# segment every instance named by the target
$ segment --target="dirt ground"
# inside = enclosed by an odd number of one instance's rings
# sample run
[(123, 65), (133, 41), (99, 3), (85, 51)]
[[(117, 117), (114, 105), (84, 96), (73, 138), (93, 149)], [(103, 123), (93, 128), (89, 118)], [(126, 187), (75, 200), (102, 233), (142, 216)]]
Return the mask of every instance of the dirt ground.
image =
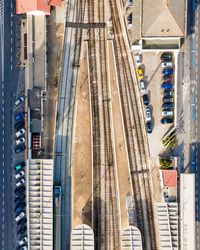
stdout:
[(126, 144), (124, 134), (123, 122), (121, 114), (120, 105), (119, 95), (117, 82), (116, 71), (114, 67), (115, 63), (113, 58), (114, 54), (112, 43), (108, 42), (109, 61), (110, 65), (108, 72), (109, 72), (111, 90), (112, 110), (113, 127), (114, 133), (115, 148), (116, 164), (118, 183), (119, 198), (119, 202), (121, 217), (121, 229), (125, 228), (125, 227), (129, 226), (128, 219), (128, 213), (126, 205), (126, 195), (132, 195), (132, 191), (131, 184), (129, 168), (127, 159)]
[[(72, 219), (72, 228), (77, 225), (84, 223), (91, 226), (92, 222), (91, 212), (92, 210), (92, 205), (91, 201), (92, 195), (92, 163), (91, 140), (91, 122), (89, 91), (88, 74), (88, 70), (87, 57), (81, 57), (77, 88), (76, 97), (75, 126), (75, 135), (73, 141), (73, 159), (72, 174), (73, 178), (72, 183), (72, 193), (73, 205), (72, 212), (73, 210)], [(82, 55), (86, 55), (86, 43), (85, 43), (82, 51)]]

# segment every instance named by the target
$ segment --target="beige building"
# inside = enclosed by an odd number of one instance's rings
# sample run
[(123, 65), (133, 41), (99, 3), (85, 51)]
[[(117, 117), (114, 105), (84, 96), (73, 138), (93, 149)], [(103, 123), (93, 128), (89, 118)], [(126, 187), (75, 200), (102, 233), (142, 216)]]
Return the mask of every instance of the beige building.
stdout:
[[(181, 39), (186, 36), (187, 9), (187, 4), (186, 0), (144, 0), (140, 1), (138, 0), (134, 0), (132, 6), (133, 26), (133, 33), (135, 28), (140, 31), (135, 33), (137, 37), (133, 35), (133, 45), (140, 45), (142, 49), (153, 49), (166, 50), (179, 49), (181, 45)], [(135, 23), (137, 26), (134, 27)], [(140, 15), (137, 13), (140, 12)]]

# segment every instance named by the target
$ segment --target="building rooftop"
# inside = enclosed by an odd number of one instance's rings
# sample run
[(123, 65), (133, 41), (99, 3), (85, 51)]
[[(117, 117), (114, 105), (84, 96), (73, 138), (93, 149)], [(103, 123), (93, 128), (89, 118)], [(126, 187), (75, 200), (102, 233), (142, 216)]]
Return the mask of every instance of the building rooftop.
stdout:
[(162, 170), (163, 186), (166, 187), (177, 187), (177, 171), (175, 170)]
[(49, 15), (50, 13), (50, 7), (53, 6), (61, 6), (61, 0), (33, 0), (29, 1), (25, 0), (16, 0), (16, 14), (20, 14), (24, 13), (31, 12), (34, 14), (42, 14)]
[(142, 37), (185, 37), (185, 27), (186, 19), (185, 21), (186, 5), (186, 1), (184, 0), (143, 0), (142, 3)]

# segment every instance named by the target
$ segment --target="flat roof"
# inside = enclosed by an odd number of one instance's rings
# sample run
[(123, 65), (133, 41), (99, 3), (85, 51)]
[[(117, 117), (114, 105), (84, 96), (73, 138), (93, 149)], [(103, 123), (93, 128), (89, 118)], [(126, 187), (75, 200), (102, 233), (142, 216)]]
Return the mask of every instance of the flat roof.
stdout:
[(142, 0), (142, 18), (141, 29), (142, 37), (185, 37), (186, 9), (186, 0), (178, 0), (180, 1), (174, 0)]
[(180, 210), (181, 216), (180, 214), (181, 236), (181, 249), (184, 250), (195, 250), (195, 238), (196, 234), (195, 229), (195, 174), (190, 174), (192, 173), (186, 174), (185, 173), (180, 175)]
[(162, 170), (163, 184), (166, 187), (176, 187), (177, 185), (177, 170)]

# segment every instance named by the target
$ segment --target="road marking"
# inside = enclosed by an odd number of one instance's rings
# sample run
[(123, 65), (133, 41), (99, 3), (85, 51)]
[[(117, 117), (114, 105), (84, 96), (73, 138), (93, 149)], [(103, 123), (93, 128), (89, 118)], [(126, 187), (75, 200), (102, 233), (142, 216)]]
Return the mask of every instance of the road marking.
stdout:
[(13, 66), (12, 63), (10, 67), (11, 69), (12, 70), (13, 70)]
[(11, 30), (11, 36), (13, 33), (12, 28)]
[(13, 61), (13, 57), (11, 55), (11, 59), (10, 57), (11, 63)]
[(13, 22), (11, 20), (11, 28), (13, 26)]
[(11, 47), (11, 54), (13, 51), (13, 47)]

